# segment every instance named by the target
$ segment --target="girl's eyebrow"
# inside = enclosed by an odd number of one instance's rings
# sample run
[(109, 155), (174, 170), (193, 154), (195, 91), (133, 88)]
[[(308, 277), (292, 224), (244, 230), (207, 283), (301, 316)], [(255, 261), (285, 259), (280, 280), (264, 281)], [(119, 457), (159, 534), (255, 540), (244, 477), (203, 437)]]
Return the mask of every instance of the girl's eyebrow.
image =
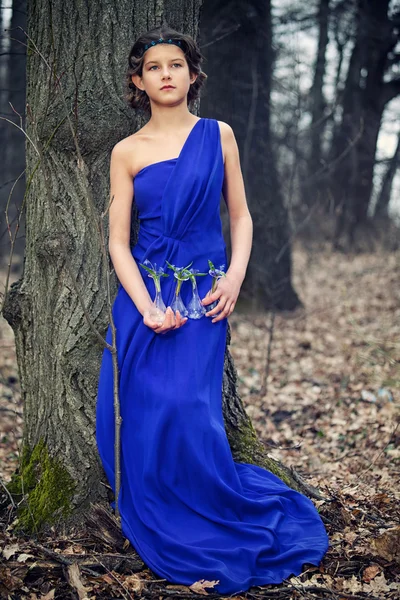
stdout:
[[(145, 63), (145, 66), (149, 65), (147, 64), (156, 63), (160, 61), (156, 61), (152, 60), (154, 61), (149, 61)], [(178, 61), (178, 60), (183, 62), (183, 59), (181, 58), (176, 58), (172, 59), (169, 60), (173, 61)]]

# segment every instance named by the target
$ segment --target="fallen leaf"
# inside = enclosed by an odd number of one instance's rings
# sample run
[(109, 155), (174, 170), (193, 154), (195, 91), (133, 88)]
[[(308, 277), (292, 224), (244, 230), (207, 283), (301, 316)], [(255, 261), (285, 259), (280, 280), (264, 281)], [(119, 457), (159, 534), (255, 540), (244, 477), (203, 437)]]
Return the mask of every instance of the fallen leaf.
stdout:
[(87, 595), (87, 591), (80, 577), (80, 571), (78, 563), (73, 563), (67, 567), (67, 578), (70, 585), (76, 590), (78, 594), (79, 600), (89, 600)]
[[(331, 588), (333, 586), (334, 582), (333, 578), (329, 575), (325, 574), (318, 573), (318, 574), (313, 575), (307, 583), (307, 585), (312, 585), (318, 587), (326, 588), (327, 587)], [(304, 586), (304, 581), (300, 584)]]
[[(382, 592), (386, 592), (391, 590), (391, 587), (388, 586), (386, 579), (383, 573), (378, 576), (368, 584), (363, 585), (363, 590), (367, 592), (372, 592), (375, 594)], [(400, 587), (398, 587), (398, 588), (400, 592)]]
[(209, 588), (210, 587), (212, 588), (219, 583), (219, 580), (209, 581), (202, 579), (200, 580), (195, 582), (191, 585), (189, 586), (189, 590), (190, 589), (196, 593), (207, 595), (205, 588)]
[(124, 580), (124, 586), (130, 591), (140, 594), (144, 587), (145, 587), (145, 583), (142, 578), (137, 575), (138, 574), (134, 574), (129, 576)]
[(400, 527), (394, 527), (386, 531), (378, 537), (373, 540), (373, 545), (377, 553), (382, 557), (390, 561), (394, 560), (395, 561), (400, 563)]
[(13, 544), (13, 545), (5, 547), (2, 551), (3, 555), (7, 560), (14, 554), (18, 551), (19, 547), (19, 545), (17, 544)]
[(339, 578), (336, 582), (336, 586), (339, 590), (347, 592), (355, 593), (363, 591), (363, 587), (361, 582), (353, 575), (350, 579)]
[(367, 583), (374, 579), (377, 574), (381, 572), (381, 568), (377, 565), (371, 565), (364, 570), (363, 573), (362, 577), (363, 581)]
[(20, 562), (24, 562), (29, 558), (35, 558), (35, 556), (31, 554), (22, 553), (18, 556), (17, 561)]

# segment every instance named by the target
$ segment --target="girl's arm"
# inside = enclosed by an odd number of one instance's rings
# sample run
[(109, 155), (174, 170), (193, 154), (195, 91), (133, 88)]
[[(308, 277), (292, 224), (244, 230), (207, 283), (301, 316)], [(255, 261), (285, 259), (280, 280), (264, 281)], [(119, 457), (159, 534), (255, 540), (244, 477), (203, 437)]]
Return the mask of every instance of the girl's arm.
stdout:
[(229, 212), (231, 243), (231, 261), (225, 276), (219, 280), (215, 292), (204, 299), (202, 304), (207, 305), (219, 298), (219, 303), (214, 309), (208, 312), (207, 316), (213, 317), (218, 314), (212, 321), (213, 323), (227, 317), (233, 312), (245, 275), (251, 252), (253, 232), (253, 222), (248, 208), (240, 162), (239, 152), (237, 144), (232, 128), (226, 123), (219, 121), (225, 156), (223, 195)]
[(123, 287), (134, 303), (140, 313), (144, 318), (144, 323), (157, 333), (162, 333), (179, 327), (186, 323), (187, 319), (182, 319), (178, 312), (174, 313), (169, 306), (162, 325), (152, 320), (150, 316), (150, 310), (152, 306), (152, 300), (148, 292), (139, 269), (131, 252), (130, 245), (131, 213), (134, 192), (133, 183), (129, 161), (132, 151), (131, 146), (123, 140), (114, 146), (111, 154), (110, 171), (110, 195), (111, 203), (109, 211), (109, 242), (108, 247), (110, 256), (118, 278)]
[(109, 240), (108, 249), (115, 271), (120, 282), (136, 306), (139, 312), (143, 315), (146, 309), (150, 308), (152, 301), (145, 285), (141, 274), (130, 250), (130, 240), (131, 212), (134, 193), (132, 180), (127, 163), (128, 154), (123, 141), (116, 144), (111, 152), (110, 173), (110, 195), (111, 203), (109, 211)]

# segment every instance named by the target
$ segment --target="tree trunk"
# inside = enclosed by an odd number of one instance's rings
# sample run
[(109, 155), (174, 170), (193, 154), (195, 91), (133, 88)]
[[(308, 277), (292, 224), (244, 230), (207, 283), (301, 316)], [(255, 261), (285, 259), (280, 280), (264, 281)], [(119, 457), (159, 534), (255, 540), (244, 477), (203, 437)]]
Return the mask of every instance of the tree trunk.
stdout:
[(393, 33), (394, 24), (388, 16), (389, 0), (378, 2), (359, 0), (358, 7), (358, 21), (356, 39), (350, 62), (343, 101), (343, 113), (342, 122), (334, 139), (332, 157), (334, 165), (332, 184), (336, 205), (339, 210), (339, 216), (336, 234), (336, 242), (341, 233), (346, 229), (350, 244), (354, 243), (354, 236), (356, 228), (366, 222), (373, 184), (373, 177), (377, 142), (385, 105), (400, 92), (400, 87), (397, 82), (384, 80), (388, 57), (395, 47), (397, 38)]
[(290, 310), (301, 304), (291, 284), (291, 247), (287, 213), (283, 201), (275, 162), (270, 125), (270, 99), (273, 62), (271, 11), (271, 2), (246, 1), (205, 0), (201, 16), (201, 49), (206, 58), (205, 70), (208, 74), (206, 93), (202, 101), (202, 114), (209, 115), (227, 122), (232, 126), (238, 144), (247, 198), (254, 225), (254, 234), (252, 254), (239, 301), (242, 308), (264, 311), (271, 307)]
[[(7, 35), (1, 35), (3, 52), (8, 53), (0, 58), (4, 66), (0, 71), (2, 76), (0, 81), (1, 115), (19, 126), (25, 127), (25, 119), (20, 123), (20, 116), (24, 117), (25, 109), (26, 39), (22, 29), (26, 31), (26, 0), (13, 0), (11, 21), (7, 28)], [(2, 167), (2, 175), (0, 183), (0, 210), (1, 214), (0, 223), (1, 249), (0, 256), (7, 260), (8, 239), (7, 226), (4, 216), (6, 209), (8, 220), (14, 233), (23, 200), (25, 184), (25, 177), (23, 173), (25, 168), (24, 154), (25, 140), (23, 133), (7, 121), (0, 120), (0, 137), (2, 141), (0, 159)], [(23, 256), (24, 242), (24, 224), (21, 218), (20, 227), (13, 251)]]
[(365, 24), (363, 11), (359, 7), (356, 17), (356, 37), (349, 63), (342, 99), (342, 116), (341, 123), (335, 128), (332, 143), (329, 162), (331, 166), (329, 186), (333, 195), (335, 207), (338, 214), (334, 243), (336, 245), (341, 234), (345, 228), (347, 222), (352, 191), (351, 186), (351, 180), (357, 175), (357, 157), (355, 144), (363, 125), (361, 114), (361, 105), (360, 74), (363, 63), (366, 44), (365, 35)]
[(365, 86), (362, 97), (362, 105), (364, 120), (363, 134), (357, 147), (359, 167), (358, 175), (354, 182), (353, 189), (353, 197), (352, 224), (363, 223), (367, 220), (368, 212), (373, 186), (373, 176), (377, 143), (383, 113), (388, 97), (385, 93), (384, 75), (387, 57), (393, 46), (391, 26), (388, 15), (389, 5), (389, 0), (382, 0), (378, 3), (368, 2), (364, 10), (367, 14), (367, 46), (366, 61), (364, 67), (367, 72)]
[(397, 170), (400, 164), (400, 135), (399, 133), (396, 149), (394, 154), (390, 161), (382, 182), (382, 184), (375, 208), (374, 215), (375, 218), (383, 217), (388, 218), (388, 209), (390, 201), (393, 183)]
[[(91, 0), (77, 7), (59, 0), (52, 3), (50, 12), (46, 0), (28, 3), (28, 32), (42, 54), (54, 68), (51, 75), (30, 42), (28, 51), (27, 99), (34, 122), (28, 120), (27, 133), (41, 151), (39, 170), (34, 175), (29, 191), (26, 214), (27, 234), (23, 277), (9, 290), (3, 312), (14, 331), (24, 409), (24, 431), (20, 468), (8, 486), (15, 495), (24, 493), (25, 497), (19, 508), (19, 528), (38, 530), (48, 524), (80, 524), (90, 503), (106, 499), (105, 478), (98, 455), (95, 437), (95, 408), (102, 344), (85, 317), (84, 307), (98, 331), (104, 338), (108, 324), (106, 278), (96, 220), (108, 201), (109, 155), (114, 144), (134, 131), (138, 124), (122, 98), (122, 84), (129, 48), (137, 35), (165, 18), (170, 25), (196, 36), (200, 4), (197, 0), (166, 3), (165, 13), (155, 14), (155, 3), (121, 0), (118, 4)], [(230, 355), (227, 350), (223, 389), (223, 404), (227, 432), (235, 459), (265, 465), (295, 488), (312, 493), (292, 472), (267, 457), (237, 394), (236, 374)], [(27, 147), (27, 173), (32, 175), (39, 157), (28, 142)], [(79, 161), (66, 117), (66, 107), (76, 130), (81, 152)], [(56, 79), (62, 83), (66, 104), (56, 92)], [(270, 236), (279, 225), (269, 216)], [(92, 193), (97, 215), (93, 214), (88, 199)], [(117, 282), (114, 275), (112, 292), (115, 296)]]
[(330, 0), (320, 0), (318, 16), (319, 37), (317, 54), (315, 63), (313, 84), (310, 91), (312, 123), (311, 132), (311, 152), (309, 166), (309, 173), (312, 177), (320, 168), (322, 163), (321, 158), (321, 141), (325, 126), (324, 116), (325, 106), (325, 101), (323, 92), (323, 88), (326, 66), (326, 51), (328, 43), (328, 26), (329, 8)]
[(377, 143), (383, 115), (384, 105), (381, 101), (381, 92), (376, 89), (375, 101), (372, 106), (365, 107), (364, 114), (363, 133), (357, 147), (358, 166), (357, 175), (352, 182), (351, 206), (350, 232), (360, 224), (364, 224), (368, 216), (368, 210), (373, 187), (373, 176), (374, 172)]

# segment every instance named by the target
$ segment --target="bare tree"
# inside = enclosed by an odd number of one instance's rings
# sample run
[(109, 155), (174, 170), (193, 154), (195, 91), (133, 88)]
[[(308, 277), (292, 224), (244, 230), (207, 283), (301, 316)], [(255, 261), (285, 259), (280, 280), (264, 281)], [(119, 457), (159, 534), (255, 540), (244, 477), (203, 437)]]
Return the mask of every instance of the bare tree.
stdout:
[(385, 105), (400, 93), (400, 80), (395, 76), (390, 77), (392, 67), (400, 61), (400, 56), (394, 52), (399, 38), (399, 14), (390, 14), (389, 10), (390, 0), (382, 0), (378, 2), (371, 0), (357, 0), (357, 17), (356, 37), (349, 65), (342, 103), (342, 119), (333, 139), (331, 158), (333, 164), (331, 186), (339, 214), (335, 238), (337, 242), (342, 232), (347, 232), (349, 242), (353, 244), (356, 228), (367, 220), (368, 210), (372, 189), (377, 141)]
[[(317, 226), (321, 232), (330, 235), (332, 220), (326, 218), (327, 212), (336, 217), (335, 245), (339, 245), (339, 239), (343, 233), (351, 244), (358, 224), (365, 223), (370, 226), (368, 218), (375, 169), (377, 140), (382, 127), (384, 108), (399, 91), (398, 68), (400, 56), (396, 47), (399, 36), (399, 19), (395, 1), (379, 3), (366, 0), (316, 0), (309, 5), (295, 1), (286, 7), (276, 7), (275, 28), (275, 47), (278, 53), (274, 82), (273, 133), (279, 159), (279, 169), (293, 234)], [(317, 39), (317, 47), (313, 64), (309, 59), (308, 44), (301, 42), (307, 35), (308, 41)], [(312, 82), (307, 93), (304, 83), (309, 77)]]

